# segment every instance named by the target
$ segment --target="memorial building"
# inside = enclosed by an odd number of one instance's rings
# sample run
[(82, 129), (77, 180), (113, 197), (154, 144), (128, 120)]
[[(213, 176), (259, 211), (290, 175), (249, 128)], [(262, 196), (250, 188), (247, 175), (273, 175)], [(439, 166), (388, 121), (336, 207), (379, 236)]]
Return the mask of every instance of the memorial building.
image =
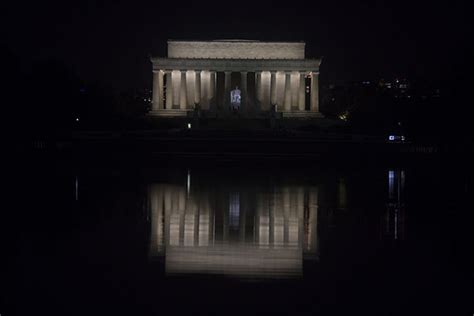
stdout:
[(167, 58), (159, 57), (152, 57), (153, 73), (153, 93), (152, 108), (148, 115), (167, 117), (181, 117), (191, 115), (197, 111), (204, 117), (224, 117), (236, 114), (243, 117), (265, 117), (273, 114), (279, 117), (295, 117), (302, 118), (321, 117), (319, 110), (319, 91), (318, 82), (320, 59), (305, 59), (305, 42), (270, 42), (246, 40), (183, 41), (178, 40), (169, 40), (167, 47)]

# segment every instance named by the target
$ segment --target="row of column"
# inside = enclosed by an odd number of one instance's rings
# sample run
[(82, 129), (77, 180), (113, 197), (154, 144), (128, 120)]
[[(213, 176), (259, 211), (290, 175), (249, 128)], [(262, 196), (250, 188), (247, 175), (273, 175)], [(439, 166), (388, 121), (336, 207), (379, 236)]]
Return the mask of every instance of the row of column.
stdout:
[[(177, 71), (167, 70), (155, 70), (153, 80), (153, 110), (172, 109), (186, 110), (192, 108), (194, 104), (199, 104), (203, 110), (209, 110), (216, 101), (217, 77), (217, 72), (196, 70), (192, 71), (184, 70)], [(311, 83), (309, 87), (310, 99), (310, 111), (315, 112), (319, 111), (318, 73), (264, 71), (255, 73), (255, 85), (256, 98), (261, 110), (270, 110), (272, 105), (276, 105), (278, 111), (305, 111), (306, 103), (306, 77), (311, 77)], [(242, 110), (246, 110), (250, 104), (248, 96), (248, 72), (240, 72), (241, 78), (241, 100)], [(231, 78), (232, 72), (226, 71), (224, 75), (224, 87), (223, 100), (219, 100), (224, 105), (224, 109), (229, 108), (230, 104)], [(166, 97), (164, 93), (164, 81), (166, 77)], [(280, 80), (277, 79), (280, 72)], [(194, 71), (194, 75), (189, 75)]]
[[(291, 187), (283, 187), (269, 194), (256, 194), (254, 205), (247, 205), (248, 197), (239, 192), (229, 193), (229, 200), (224, 199), (217, 205), (213, 205), (210, 200), (215, 200), (213, 196), (207, 193), (200, 192), (199, 196), (187, 195), (185, 187), (155, 184), (150, 186), (149, 193), (151, 212), (152, 230), (151, 251), (155, 253), (163, 251), (166, 246), (208, 246), (214, 244), (216, 240), (226, 242), (230, 241), (229, 229), (237, 229), (240, 242), (265, 248), (294, 247), (302, 247), (305, 252), (317, 252), (317, 229), (318, 195), (317, 188)], [(248, 213), (249, 209), (254, 207), (255, 213)], [(250, 238), (246, 238), (246, 229)]]

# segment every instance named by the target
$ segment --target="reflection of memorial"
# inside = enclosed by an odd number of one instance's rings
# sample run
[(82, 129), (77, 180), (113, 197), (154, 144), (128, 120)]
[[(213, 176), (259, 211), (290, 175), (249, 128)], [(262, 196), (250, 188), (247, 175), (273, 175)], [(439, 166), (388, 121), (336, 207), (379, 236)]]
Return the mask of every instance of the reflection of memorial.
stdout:
[(316, 259), (318, 252), (317, 226), (318, 196), (317, 188), (313, 186), (276, 186), (259, 190), (248, 189), (244, 186), (228, 188), (224, 187), (217, 188), (201, 187), (197, 190), (184, 186), (165, 184), (152, 184), (149, 189), (152, 232), (151, 238), (150, 253), (151, 257), (164, 256), (167, 274), (188, 273), (206, 273), (230, 275), (246, 277), (288, 277), (302, 275), (303, 259)]

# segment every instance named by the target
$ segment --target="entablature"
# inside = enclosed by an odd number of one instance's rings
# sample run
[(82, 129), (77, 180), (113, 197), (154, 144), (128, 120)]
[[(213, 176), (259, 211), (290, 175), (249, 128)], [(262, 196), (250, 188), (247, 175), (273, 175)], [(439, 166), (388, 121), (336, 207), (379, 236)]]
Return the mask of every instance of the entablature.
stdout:
[(151, 59), (153, 66), (153, 70), (205, 70), (221, 72), (229, 71), (234, 72), (247, 72), (270, 71), (290, 71), (313, 72), (319, 72), (319, 67), (322, 59), (304, 59), (290, 60), (286, 59), (282, 60), (272, 59), (264, 60), (266, 59), (199, 59), (177, 58), (164, 58), (156, 57)]

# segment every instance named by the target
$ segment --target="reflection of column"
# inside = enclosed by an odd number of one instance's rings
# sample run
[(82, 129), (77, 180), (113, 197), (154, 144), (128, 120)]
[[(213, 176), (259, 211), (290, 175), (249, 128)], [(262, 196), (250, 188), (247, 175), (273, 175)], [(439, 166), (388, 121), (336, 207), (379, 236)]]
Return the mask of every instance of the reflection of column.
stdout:
[(308, 236), (306, 239), (307, 243), (304, 248), (312, 254), (317, 255), (318, 246), (317, 243), (317, 237), (318, 231), (317, 233), (318, 210), (318, 193), (317, 188), (309, 188), (308, 205), (308, 224), (307, 222), (308, 228)]
[(210, 226), (209, 233), (209, 240), (212, 245), (216, 244), (215, 243), (216, 235), (216, 210), (215, 205), (214, 203), (214, 207), (211, 207), (210, 203), (209, 205), (210, 218), (209, 222)]
[(288, 71), (285, 76), (285, 90), (284, 105), (285, 111), (291, 111), (291, 75)]
[(304, 206), (305, 208), (304, 201), (304, 196), (305, 192), (303, 187), (297, 187), (296, 198), (296, 206), (297, 204), (296, 211), (296, 215), (298, 222), (298, 245), (302, 245), (302, 241), (304, 240)]
[(209, 243), (210, 221), (210, 211), (209, 206), (206, 199), (203, 199), (202, 196), (200, 200), (199, 217), (199, 230), (198, 245), (201, 246), (207, 246)]
[(178, 207), (177, 211), (179, 215), (179, 245), (183, 245), (184, 238), (185, 234), (185, 226), (186, 204), (186, 192), (185, 188), (181, 187), (179, 187), (176, 191), (177, 199), (178, 203)]
[(276, 71), (271, 71), (271, 104), (274, 105), (278, 102), (277, 101), (276, 87)]
[(176, 190), (173, 186), (166, 189), (165, 196), (165, 206), (167, 214), (169, 214), (169, 245), (174, 246), (179, 245), (180, 225), (180, 215), (179, 210), (174, 202), (176, 197)]
[(172, 72), (170, 71), (165, 71), (166, 79), (166, 109), (171, 109), (173, 104), (173, 95), (172, 76)]
[(282, 188), (283, 202), (283, 206), (284, 226), (284, 243), (288, 245), (289, 237), (289, 227), (290, 207), (290, 194), (289, 189), (288, 187), (284, 187)]
[(247, 82), (247, 77), (248, 73), (246, 72), (241, 72), (241, 100), (242, 110), (245, 111), (248, 109), (248, 101)]
[(224, 97), (224, 109), (227, 110), (230, 108), (230, 100), (231, 82), (231, 72), (227, 71), (226, 70), (225, 74)]
[(150, 185), (149, 192), (150, 203), (151, 213), (151, 236), (150, 255), (153, 256), (158, 254), (162, 252), (164, 248), (164, 227), (163, 223), (164, 219), (163, 198), (163, 188), (159, 185)]
[(200, 104), (201, 102), (201, 72), (200, 70), (196, 70), (195, 73), (195, 84), (194, 99), (194, 103), (196, 104)]
[(187, 109), (187, 94), (186, 75), (186, 70), (181, 70), (181, 74), (180, 91), (180, 109), (184, 110)]
[(318, 79), (319, 73), (315, 72), (312, 73), (311, 82), (311, 105), (310, 110), (313, 112), (319, 112), (319, 81)]
[(241, 203), (242, 207), (239, 211), (240, 211), (239, 216), (240, 214), (239, 223), (239, 229), (240, 237), (239, 235), (240, 242), (246, 243), (245, 242), (246, 230), (246, 210), (248, 206), (248, 198), (247, 194), (243, 194)]
[(263, 195), (258, 195), (257, 200), (257, 207), (258, 229), (258, 243), (259, 247), (266, 248), (269, 246), (269, 235), (270, 231), (269, 226), (270, 222), (269, 218), (268, 209), (265, 204), (263, 197)]
[(298, 206), (298, 191), (294, 192), (294, 190), (290, 190), (289, 196), (290, 198), (290, 215), (288, 221), (288, 244), (292, 246), (296, 246), (298, 245), (299, 233), (299, 229)]
[(305, 74), (304, 72), (300, 72), (299, 74), (299, 78), (298, 97), (298, 106), (300, 111), (304, 111), (305, 109)]
[[(222, 228), (222, 241), (227, 242), (229, 241), (229, 214), (227, 211), (223, 211), (222, 213), (223, 217)], [(229, 201), (228, 200), (225, 200), (225, 203), (221, 204), (220, 206), (222, 210), (225, 210)], [(221, 202), (224, 202), (222, 199)]]
[(284, 221), (282, 201), (282, 194), (278, 191), (274, 191), (270, 203), (270, 207), (271, 213), (273, 217), (273, 244), (275, 248), (283, 247), (284, 243)]
[(163, 108), (163, 71), (161, 70), (155, 70), (157, 71), (153, 71), (153, 87), (152, 106), (152, 110), (164, 109)]
[(259, 218), (259, 246), (264, 248), (268, 247), (269, 243), (269, 219), (268, 215), (261, 215)]
[(274, 229), (275, 225), (274, 220), (274, 209), (271, 204), (271, 200), (268, 195), (265, 195), (264, 197), (265, 199), (264, 200), (265, 204), (264, 205), (268, 212), (269, 220), (269, 243), (273, 248), (275, 243), (274, 238)]
[(196, 210), (194, 201), (190, 198), (189, 197), (186, 204), (186, 208), (184, 218), (184, 246), (194, 246), (195, 230), (195, 220)]

